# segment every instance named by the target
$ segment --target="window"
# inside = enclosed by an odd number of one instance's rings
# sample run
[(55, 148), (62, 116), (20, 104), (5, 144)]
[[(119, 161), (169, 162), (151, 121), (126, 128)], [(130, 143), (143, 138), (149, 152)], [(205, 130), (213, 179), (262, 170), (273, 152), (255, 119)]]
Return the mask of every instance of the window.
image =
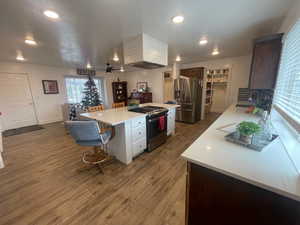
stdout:
[(284, 42), (278, 76), (276, 86), (274, 97), (274, 108), (288, 121), (290, 125), (294, 127), (299, 134), (300, 130), (300, 19), (293, 27), (286, 37)]
[[(87, 77), (75, 77), (69, 76), (65, 78), (67, 94), (68, 103), (74, 104), (76, 103), (80, 103), (83, 97), (83, 93), (82, 95), (83, 90), (85, 87), (84, 85), (88, 79)], [(104, 98), (103, 85), (103, 79), (99, 78), (93, 78), (99, 92), (100, 99), (102, 102)]]

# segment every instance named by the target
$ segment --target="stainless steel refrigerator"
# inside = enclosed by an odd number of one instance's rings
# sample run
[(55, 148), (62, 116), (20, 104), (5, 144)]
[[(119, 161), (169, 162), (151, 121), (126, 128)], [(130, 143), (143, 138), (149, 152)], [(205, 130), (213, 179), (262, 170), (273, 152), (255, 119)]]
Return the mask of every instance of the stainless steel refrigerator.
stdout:
[(181, 106), (176, 109), (176, 121), (184, 122), (189, 123), (195, 123), (201, 119), (202, 111), (202, 99), (203, 85), (203, 81), (197, 78), (191, 78), (183, 76), (180, 76), (180, 78), (174, 80), (174, 95), (176, 102)]

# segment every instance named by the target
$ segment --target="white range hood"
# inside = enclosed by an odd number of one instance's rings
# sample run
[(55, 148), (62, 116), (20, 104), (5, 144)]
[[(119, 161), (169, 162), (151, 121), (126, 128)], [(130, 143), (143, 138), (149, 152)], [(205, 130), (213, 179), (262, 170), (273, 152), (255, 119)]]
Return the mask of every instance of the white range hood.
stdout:
[(125, 65), (128, 65), (145, 69), (153, 69), (168, 66), (168, 44), (160, 41), (148, 35), (143, 33), (135, 37), (128, 40), (129, 41), (124, 41), (123, 45), (124, 61)]

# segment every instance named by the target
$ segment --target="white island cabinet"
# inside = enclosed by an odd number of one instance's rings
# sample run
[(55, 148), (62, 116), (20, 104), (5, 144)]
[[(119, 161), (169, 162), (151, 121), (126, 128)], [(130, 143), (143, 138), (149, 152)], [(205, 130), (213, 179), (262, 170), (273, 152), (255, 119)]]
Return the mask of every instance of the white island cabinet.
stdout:
[[(147, 147), (146, 115), (141, 113), (129, 112), (126, 107), (121, 108), (110, 109), (99, 112), (85, 113), (81, 114), (81, 116), (99, 121), (100, 123), (104, 123), (115, 127), (115, 135), (108, 144), (108, 149), (110, 154), (115, 156), (118, 160), (126, 164), (132, 163), (132, 159), (142, 153)], [(155, 106), (164, 107), (168, 109), (168, 121), (167, 134), (170, 135), (175, 133), (175, 113), (177, 105), (162, 104), (150, 103), (139, 105), (142, 107), (148, 105)]]
[(176, 112), (176, 108), (171, 108), (170, 110), (169, 108), (168, 115), (167, 129), (167, 133), (168, 137), (170, 135), (174, 135), (175, 133), (175, 124)]

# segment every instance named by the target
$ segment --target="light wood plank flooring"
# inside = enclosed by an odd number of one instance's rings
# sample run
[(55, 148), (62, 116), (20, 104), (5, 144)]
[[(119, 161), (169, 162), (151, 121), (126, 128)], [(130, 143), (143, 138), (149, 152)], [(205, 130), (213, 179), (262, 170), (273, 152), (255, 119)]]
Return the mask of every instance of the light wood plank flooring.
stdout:
[(167, 143), (150, 153), (146, 153), (135, 159), (131, 165), (127, 166), (115, 161), (104, 168), (104, 176), (96, 168), (83, 165), (80, 160), (82, 147), (76, 145), (66, 133), (61, 123), (47, 125), (45, 129), (20, 135), (4, 138), (4, 159), (7, 166), (0, 171), (0, 224), (25, 225), (29, 224), (36, 225), (70, 225), (163, 225), (183, 225), (185, 214), (185, 185), (186, 163), (179, 155), (218, 117), (218, 114), (209, 114), (206, 120), (193, 125), (180, 123), (176, 123), (176, 135), (168, 139)]

